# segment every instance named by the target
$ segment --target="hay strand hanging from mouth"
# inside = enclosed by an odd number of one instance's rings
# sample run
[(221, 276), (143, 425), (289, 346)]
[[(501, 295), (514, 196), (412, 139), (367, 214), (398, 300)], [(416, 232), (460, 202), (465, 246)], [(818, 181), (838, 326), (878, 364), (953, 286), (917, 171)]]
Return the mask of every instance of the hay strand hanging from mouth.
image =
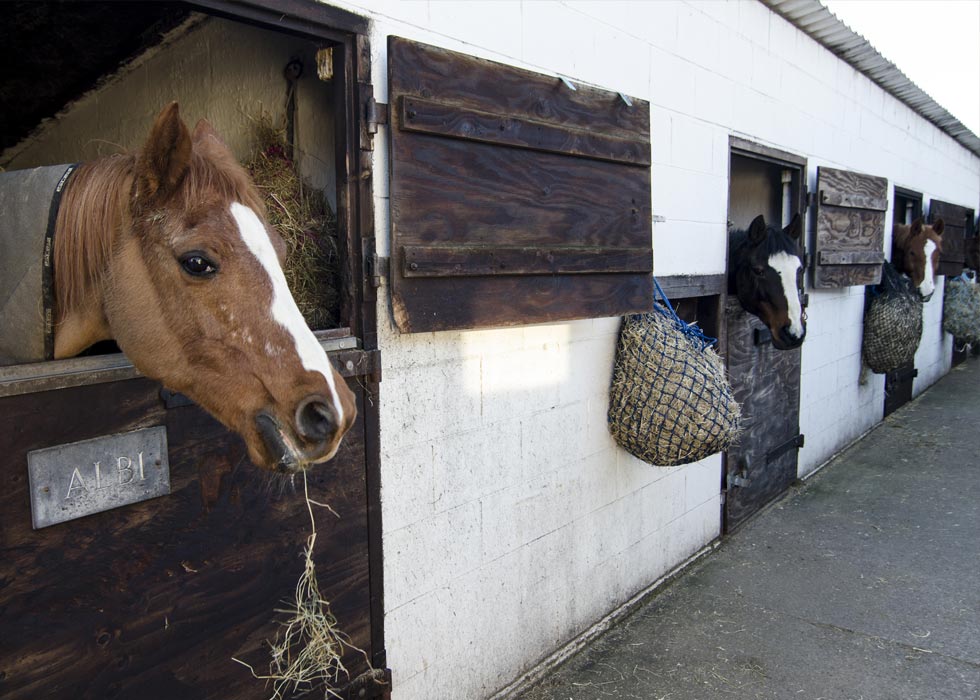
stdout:
[(283, 700), (288, 692), (312, 690), (317, 683), (324, 683), (327, 696), (340, 698), (332, 689), (342, 679), (349, 679), (349, 673), (341, 660), (346, 649), (361, 652), (370, 667), (370, 662), (364, 651), (352, 644), (350, 638), (337, 627), (337, 621), (331, 611), (329, 602), (321, 595), (312, 554), (317, 535), (312, 505), (323, 507), (337, 515), (328, 505), (312, 500), (309, 495), (306, 473), (303, 472), (304, 495), (311, 522), (311, 531), (304, 549), (304, 569), (297, 583), (293, 598), (275, 612), (287, 616), (278, 635), (269, 643), (270, 665), (268, 675), (259, 675), (252, 666), (236, 658), (231, 659), (249, 668), (255, 678), (273, 682), (273, 693), (270, 700)]

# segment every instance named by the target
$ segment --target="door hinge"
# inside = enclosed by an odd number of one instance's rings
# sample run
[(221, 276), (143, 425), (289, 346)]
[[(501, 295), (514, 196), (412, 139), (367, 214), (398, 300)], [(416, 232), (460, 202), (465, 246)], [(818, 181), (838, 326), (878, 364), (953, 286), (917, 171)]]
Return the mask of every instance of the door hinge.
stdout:
[(799, 449), (803, 447), (805, 443), (805, 435), (801, 433), (777, 446), (766, 455), (766, 463), (769, 464), (786, 453), (794, 449)]
[(365, 256), (366, 276), (372, 288), (376, 289), (380, 287), (382, 277), (387, 276), (389, 265), (389, 258), (385, 257), (380, 257), (375, 253)]
[(360, 135), (361, 143), (361, 150), (368, 151), (373, 151), (373, 137), (378, 131), (380, 126), (388, 123), (389, 110), (387, 104), (377, 102), (374, 96), (373, 84), (364, 83), (359, 85), (359, 103), (361, 107), (362, 126)]
[(816, 193), (805, 189), (805, 196), (804, 201), (805, 207), (804, 209), (805, 211), (811, 207), (816, 206), (817, 202), (816, 197)]
[(748, 457), (743, 457), (737, 464), (738, 471), (734, 472), (728, 472), (726, 476), (728, 490), (739, 487), (748, 487), (751, 483), (748, 473), (751, 465)]
[(343, 687), (332, 691), (330, 695), (347, 700), (367, 700), (384, 696), (391, 690), (391, 669), (372, 669), (354, 678), (350, 683)]

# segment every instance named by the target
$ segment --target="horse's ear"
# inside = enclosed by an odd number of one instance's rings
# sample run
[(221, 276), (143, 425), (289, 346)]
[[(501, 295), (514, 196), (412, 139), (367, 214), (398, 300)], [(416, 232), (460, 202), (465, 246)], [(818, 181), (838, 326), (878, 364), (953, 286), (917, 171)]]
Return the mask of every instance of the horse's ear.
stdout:
[(190, 133), (180, 117), (177, 102), (172, 102), (161, 111), (151, 129), (150, 134), (138, 158), (137, 178), (140, 196), (149, 198), (166, 197), (174, 191), (188, 168), (190, 162), (192, 145)]
[(935, 222), (932, 223), (932, 228), (935, 234), (941, 236), (943, 233), (945, 226), (943, 218), (937, 218)]
[(226, 144), (207, 119), (202, 118), (197, 123), (193, 132), (192, 139), (195, 144), (208, 140), (214, 140), (222, 145)]
[(921, 217), (914, 220), (909, 231), (910, 237), (914, 237), (922, 233), (923, 227), (923, 222)]
[(766, 223), (763, 215), (759, 215), (751, 222), (748, 233), (749, 239), (752, 245), (757, 245), (766, 239)]
[(797, 239), (800, 237), (802, 220), (798, 212), (793, 217), (791, 221), (782, 231), (792, 239)]

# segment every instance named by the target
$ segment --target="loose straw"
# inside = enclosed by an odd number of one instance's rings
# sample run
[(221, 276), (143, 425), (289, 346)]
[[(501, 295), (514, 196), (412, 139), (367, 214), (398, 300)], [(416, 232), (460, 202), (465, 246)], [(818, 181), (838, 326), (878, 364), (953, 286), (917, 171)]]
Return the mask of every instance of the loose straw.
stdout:
[(282, 700), (291, 685), (293, 693), (303, 687), (304, 692), (312, 689), (317, 682), (327, 683), (326, 692), (330, 697), (341, 698), (332, 688), (342, 676), (349, 679), (349, 674), (341, 659), (345, 647), (358, 651), (368, 660), (364, 652), (352, 644), (348, 636), (336, 627), (337, 621), (330, 610), (330, 604), (320, 593), (312, 554), (317, 534), (312, 505), (321, 506), (338, 516), (329, 505), (312, 500), (309, 495), (306, 471), (303, 475), (304, 495), (311, 522), (311, 530), (304, 552), (304, 570), (298, 581), (293, 599), (287, 607), (275, 611), (287, 615), (288, 619), (282, 623), (283, 630), (270, 645), (270, 670), (268, 675), (258, 675), (250, 664), (233, 657), (234, 661), (247, 667), (255, 678), (273, 682), (273, 693), (270, 700)]

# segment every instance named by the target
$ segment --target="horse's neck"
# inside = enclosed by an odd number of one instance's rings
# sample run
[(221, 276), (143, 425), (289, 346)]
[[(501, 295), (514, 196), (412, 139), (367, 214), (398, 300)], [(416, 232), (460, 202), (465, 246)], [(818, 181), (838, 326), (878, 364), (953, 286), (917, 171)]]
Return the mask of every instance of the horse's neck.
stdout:
[(111, 337), (103, 309), (104, 293), (103, 282), (110, 263), (116, 236), (128, 226), (129, 206), (134, 158), (130, 156), (115, 156), (83, 164), (69, 182), (59, 209), (54, 239), (54, 291), (57, 320), (55, 332), (55, 355), (60, 358), (74, 355), (95, 342)]

